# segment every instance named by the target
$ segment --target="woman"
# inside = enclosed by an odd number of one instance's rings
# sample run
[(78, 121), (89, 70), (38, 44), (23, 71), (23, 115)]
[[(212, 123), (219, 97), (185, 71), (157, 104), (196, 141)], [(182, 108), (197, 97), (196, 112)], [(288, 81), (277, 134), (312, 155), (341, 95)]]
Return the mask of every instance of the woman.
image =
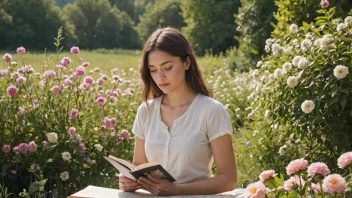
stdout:
[[(136, 181), (131, 180), (121, 175), (119, 181), (120, 189), (131, 192), (141, 188), (157, 195), (165, 195), (216, 194), (234, 189), (237, 180), (235, 159), (231, 139), (232, 129), (228, 114), (222, 104), (212, 98), (213, 95), (205, 83), (196, 61), (195, 56), (190, 45), (183, 35), (178, 30), (171, 28), (163, 28), (155, 31), (147, 41), (144, 47), (140, 71), (144, 86), (142, 95), (144, 102), (139, 107), (132, 131), (136, 138), (133, 161), (134, 165), (157, 161), (177, 180), (173, 183), (167, 180), (150, 177), (142, 177)], [(210, 169), (214, 160), (217, 170), (217, 174), (214, 178)]]

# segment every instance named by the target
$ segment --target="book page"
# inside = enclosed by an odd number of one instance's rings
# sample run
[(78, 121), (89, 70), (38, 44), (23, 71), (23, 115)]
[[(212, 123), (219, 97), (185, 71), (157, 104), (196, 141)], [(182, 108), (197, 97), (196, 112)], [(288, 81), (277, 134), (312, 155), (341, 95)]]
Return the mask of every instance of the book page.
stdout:
[(109, 159), (110, 158), (128, 167), (129, 167), (130, 170), (132, 170), (136, 167), (134, 165), (127, 161), (113, 156), (111, 155), (109, 155)]
[(149, 162), (151, 163), (146, 163), (138, 165), (139, 166), (134, 167), (133, 171), (141, 170), (142, 169), (153, 166), (161, 164), (157, 162)]
[(108, 161), (117, 169), (118, 169), (120, 173), (126, 177), (135, 181), (136, 180), (130, 172), (130, 170), (123, 165), (119, 163), (119, 162), (112, 159), (108, 157), (104, 156), (104, 158)]

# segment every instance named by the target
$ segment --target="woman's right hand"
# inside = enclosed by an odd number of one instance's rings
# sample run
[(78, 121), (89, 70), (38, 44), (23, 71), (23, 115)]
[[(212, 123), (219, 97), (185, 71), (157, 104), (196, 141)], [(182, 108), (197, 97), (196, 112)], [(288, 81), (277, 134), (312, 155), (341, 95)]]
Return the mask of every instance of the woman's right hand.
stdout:
[(122, 191), (129, 192), (133, 192), (141, 188), (140, 184), (137, 183), (137, 182), (126, 177), (121, 174), (119, 174), (119, 186)]

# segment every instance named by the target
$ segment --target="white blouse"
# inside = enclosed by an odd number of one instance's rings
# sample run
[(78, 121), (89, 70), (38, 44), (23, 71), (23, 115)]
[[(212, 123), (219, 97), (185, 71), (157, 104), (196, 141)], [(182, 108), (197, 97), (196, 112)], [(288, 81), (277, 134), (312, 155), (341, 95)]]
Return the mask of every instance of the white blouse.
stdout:
[(226, 134), (233, 134), (232, 128), (228, 113), (221, 103), (209, 97), (199, 93), (195, 98), (184, 114), (174, 120), (174, 122), (169, 132), (167, 126), (162, 122), (160, 114), (160, 106), (163, 96), (148, 101), (149, 107), (149, 112), (145, 102), (139, 106), (132, 131), (136, 137), (145, 140), (145, 151), (148, 162), (158, 162), (176, 179), (176, 183), (186, 183), (213, 177), (211, 170), (213, 159), (210, 142), (215, 139)]

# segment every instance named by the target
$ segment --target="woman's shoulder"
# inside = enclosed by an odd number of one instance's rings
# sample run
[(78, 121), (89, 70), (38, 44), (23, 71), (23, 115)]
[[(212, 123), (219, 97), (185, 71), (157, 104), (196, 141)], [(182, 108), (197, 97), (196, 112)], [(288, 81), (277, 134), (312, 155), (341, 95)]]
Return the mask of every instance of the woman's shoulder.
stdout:
[(217, 100), (208, 96), (200, 94), (199, 93), (200, 98), (199, 103), (201, 106), (206, 107), (211, 109), (216, 108), (214, 109), (220, 108), (220, 109), (224, 108), (223, 104)]
[(157, 98), (149, 99), (145, 102), (142, 102), (139, 107), (138, 110), (138, 111), (143, 112), (149, 112), (155, 109), (157, 105), (159, 100), (160, 100), (162, 96), (161, 96)]

